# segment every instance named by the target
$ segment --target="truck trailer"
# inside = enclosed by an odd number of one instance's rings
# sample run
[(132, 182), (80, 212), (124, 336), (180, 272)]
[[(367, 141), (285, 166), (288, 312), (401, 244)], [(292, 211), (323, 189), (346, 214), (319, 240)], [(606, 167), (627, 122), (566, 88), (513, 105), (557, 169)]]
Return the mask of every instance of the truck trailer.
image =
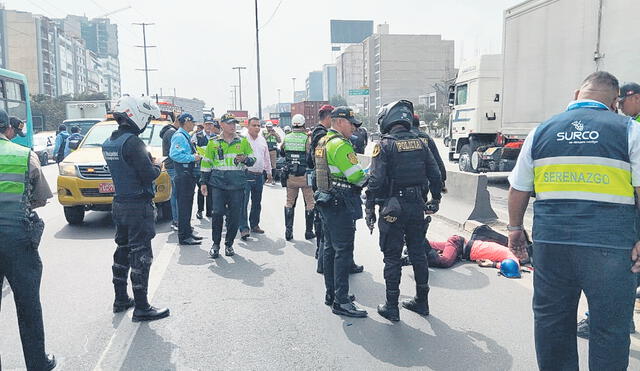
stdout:
[[(584, 78), (594, 71), (607, 71), (619, 78), (621, 84), (628, 82), (640, 82), (640, 54), (632, 46), (640, 44), (640, 34), (630, 31), (628, 14), (640, 14), (640, 1), (616, 0), (529, 0), (506, 10), (504, 14), (503, 51), (500, 63), (497, 56), (483, 56), (462, 66), (455, 83), (450, 90), (450, 104), (452, 108), (450, 127), (449, 160), (458, 162), (461, 170), (471, 172), (512, 171), (525, 136), (536, 126), (565, 109)], [(501, 79), (501, 86), (495, 87), (496, 79)], [(491, 106), (491, 99), (500, 106)], [(502, 64), (496, 69), (494, 63)]]

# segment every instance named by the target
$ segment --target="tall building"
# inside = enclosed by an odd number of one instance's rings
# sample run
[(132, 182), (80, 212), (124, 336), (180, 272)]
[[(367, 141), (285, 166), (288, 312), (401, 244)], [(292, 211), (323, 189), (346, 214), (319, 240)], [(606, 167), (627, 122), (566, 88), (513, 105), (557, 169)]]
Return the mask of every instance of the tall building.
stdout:
[[(0, 67), (16, 71), (25, 74), (29, 83), (29, 89), (32, 94), (41, 94), (51, 97), (67, 94), (75, 95), (84, 92), (102, 92), (111, 97), (120, 96), (120, 71), (118, 58), (117, 26), (104, 19), (89, 20), (85, 17), (69, 16), (63, 19), (54, 20), (28, 12), (0, 9)], [(87, 47), (92, 42), (93, 48)]]
[(311, 101), (321, 101), (323, 98), (323, 75), (322, 71), (311, 71), (306, 80), (306, 100)]
[(294, 103), (305, 101), (307, 98), (307, 91), (305, 90), (294, 91)]
[(323, 100), (329, 101), (331, 97), (335, 96), (337, 92), (336, 81), (336, 65), (332, 64), (323, 65), (322, 75), (323, 79), (322, 83), (323, 91)]
[(364, 76), (363, 69), (364, 61), (363, 44), (354, 44), (345, 48), (343, 52), (336, 58), (336, 86), (337, 94), (346, 99), (348, 106), (355, 107), (362, 111), (363, 107), (363, 96), (349, 96), (349, 90), (356, 89), (361, 89), (364, 85)]
[(370, 95), (365, 101), (369, 118), (373, 123), (376, 114), (382, 105), (401, 99), (407, 99), (415, 103), (419, 102), (418, 97), (431, 90), (435, 84), (448, 80), (454, 72), (454, 41), (442, 39), (441, 35), (410, 35), (388, 34), (388, 25), (383, 25), (379, 32), (369, 37), (363, 42), (364, 48), (364, 61), (365, 83), (369, 88)]

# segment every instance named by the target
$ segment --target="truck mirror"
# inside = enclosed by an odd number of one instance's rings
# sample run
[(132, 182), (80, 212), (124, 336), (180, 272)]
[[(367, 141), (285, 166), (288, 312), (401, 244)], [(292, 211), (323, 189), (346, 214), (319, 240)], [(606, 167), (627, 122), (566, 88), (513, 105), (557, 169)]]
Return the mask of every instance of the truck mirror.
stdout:
[(451, 92), (449, 93), (448, 102), (449, 106), (452, 107), (455, 105), (455, 92)]
[(500, 100), (500, 94), (495, 94), (494, 101), (495, 102), (499, 102)]

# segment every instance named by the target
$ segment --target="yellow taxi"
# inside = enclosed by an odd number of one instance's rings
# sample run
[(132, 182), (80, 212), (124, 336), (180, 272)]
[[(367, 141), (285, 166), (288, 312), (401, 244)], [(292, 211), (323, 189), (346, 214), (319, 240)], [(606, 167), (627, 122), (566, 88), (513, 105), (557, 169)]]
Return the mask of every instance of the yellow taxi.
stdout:
[[(118, 126), (116, 121), (109, 120), (98, 123), (92, 127), (76, 150), (69, 154), (59, 165), (59, 175), (57, 181), (57, 187), (58, 199), (64, 208), (64, 214), (68, 224), (81, 224), (84, 219), (85, 212), (89, 210), (102, 211), (110, 211), (114, 192), (114, 188), (110, 172), (103, 157), (102, 150), (102, 144)], [(156, 192), (154, 201), (159, 211), (159, 217), (169, 218), (171, 214), (170, 200), (171, 190), (170, 176), (163, 170), (154, 183)], [(147, 144), (147, 148), (153, 157), (163, 160), (162, 151), (162, 140), (160, 136), (160, 130), (170, 122), (153, 120), (139, 137)]]

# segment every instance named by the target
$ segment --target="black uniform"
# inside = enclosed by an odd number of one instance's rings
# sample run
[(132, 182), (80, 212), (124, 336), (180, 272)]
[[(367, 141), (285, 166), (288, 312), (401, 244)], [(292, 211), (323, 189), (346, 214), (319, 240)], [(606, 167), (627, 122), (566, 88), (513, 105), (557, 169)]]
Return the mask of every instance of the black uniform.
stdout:
[(417, 290), (416, 298), (426, 298), (428, 291), (428, 265), (425, 252), (425, 242), (426, 224), (424, 215), (426, 192), (431, 191), (432, 199), (440, 200), (442, 184), (440, 172), (433, 155), (426, 145), (417, 136), (402, 125), (396, 125), (384, 136), (374, 150), (371, 162), (367, 201), (368, 214), (374, 207), (374, 202), (380, 204), (380, 217), (378, 222), (381, 249), (384, 255), (384, 275), (387, 292), (387, 304), (397, 307), (401, 274), (401, 260), (402, 248), (406, 240), (413, 267)]
[(419, 138), (423, 140), (433, 155), (441, 174), (442, 183), (443, 185), (443, 189), (447, 178), (446, 173), (446, 168), (444, 163), (441, 157), (437, 147), (430, 135), (422, 131), (417, 128), (413, 127), (411, 131), (415, 133)]
[(154, 206), (153, 202), (154, 192), (153, 181), (160, 175), (160, 167), (152, 163), (146, 148), (146, 144), (138, 137), (133, 129), (121, 125), (103, 145), (103, 153), (112, 175), (116, 192), (112, 206), (113, 219), (116, 227), (115, 241), (117, 245), (112, 266), (116, 303), (125, 303), (129, 300), (127, 292), (127, 276), (131, 268), (131, 279), (136, 309), (147, 310), (150, 306), (147, 300), (147, 293), (150, 267), (153, 259), (151, 241), (155, 236)]

